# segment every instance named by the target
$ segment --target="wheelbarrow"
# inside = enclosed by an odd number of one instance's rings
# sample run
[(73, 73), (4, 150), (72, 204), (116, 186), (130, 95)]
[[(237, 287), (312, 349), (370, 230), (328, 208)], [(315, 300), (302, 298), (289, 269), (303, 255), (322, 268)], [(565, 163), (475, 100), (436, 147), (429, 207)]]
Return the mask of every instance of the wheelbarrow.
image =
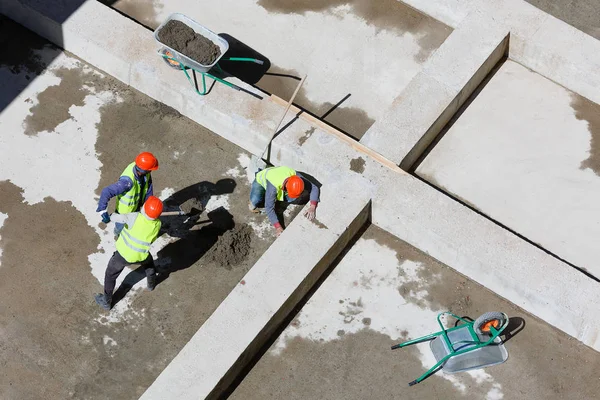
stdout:
[[(160, 46), (158, 53), (165, 61), (172, 68), (183, 71), (188, 81), (194, 88), (197, 94), (204, 96), (211, 90), (207, 88), (206, 77), (212, 78), (215, 82), (219, 82), (235, 90), (244, 92), (261, 99), (262, 97), (233, 83), (224, 80), (229, 74), (220, 67), (219, 62), (223, 61), (252, 63), (256, 64), (263, 65), (264, 61), (259, 59), (246, 57), (224, 57), (229, 48), (229, 42), (223, 37), (215, 33), (186, 16), (179, 13), (173, 13), (155, 30), (154, 35), (155, 40)], [(159, 33), (170, 20), (174, 20), (182, 22), (191, 28), (197, 33), (208, 39), (218, 46), (220, 50), (220, 55), (211, 65), (204, 65), (181, 53), (161, 42), (159, 38)], [(201, 74), (201, 80), (202, 90), (199, 89), (196, 80), (196, 73)], [(192, 77), (188, 71), (191, 71), (194, 78), (193, 82)]]
[[(465, 319), (449, 312), (443, 312), (437, 315), (438, 323), (442, 330), (431, 334), (392, 346), (392, 350), (423, 342), (430, 341), (430, 347), (437, 363), (415, 380), (409, 382), (409, 387), (419, 383), (440, 369), (449, 374), (482, 368), (503, 363), (508, 359), (508, 352), (499, 336), (508, 325), (509, 319), (505, 313), (497, 312), (486, 312), (474, 321)], [(450, 315), (457, 320), (455, 327), (445, 328), (441, 320), (442, 315)]]

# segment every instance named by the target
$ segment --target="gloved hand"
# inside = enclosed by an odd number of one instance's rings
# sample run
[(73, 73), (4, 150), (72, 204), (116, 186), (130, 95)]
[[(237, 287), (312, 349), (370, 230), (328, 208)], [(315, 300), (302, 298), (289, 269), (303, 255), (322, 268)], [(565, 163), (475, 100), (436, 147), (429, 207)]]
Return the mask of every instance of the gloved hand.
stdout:
[(107, 224), (111, 221), (108, 212), (105, 210), (101, 210), (103, 211), (99, 211), (98, 213), (100, 216), (102, 220), (105, 224)]
[(279, 237), (280, 236), (284, 229), (280, 226), (279, 226), (275, 228), (276, 230), (276, 237)]
[(304, 215), (308, 220), (312, 221), (315, 219), (316, 215), (316, 205), (312, 204), (311, 204), (307, 210), (304, 214)]

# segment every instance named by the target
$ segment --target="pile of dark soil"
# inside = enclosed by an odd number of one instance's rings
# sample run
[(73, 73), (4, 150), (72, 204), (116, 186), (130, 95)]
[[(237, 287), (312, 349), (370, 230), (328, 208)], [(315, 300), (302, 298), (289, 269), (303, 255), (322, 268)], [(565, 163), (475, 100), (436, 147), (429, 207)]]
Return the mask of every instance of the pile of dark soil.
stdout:
[(232, 267), (241, 263), (250, 253), (253, 234), (252, 228), (246, 224), (239, 224), (232, 229), (225, 232), (212, 247), (206, 255), (206, 261), (213, 262), (221, 265), (230, 270)]
[(158, 37), (161, 42), (196, 61), (203, 65), (211, 65), (220, 55), (220, 48), (214, 43), (200, 34), (198, 34), (191, 28), (182, 22), (174, 20), (170, 20), (158, 33)]

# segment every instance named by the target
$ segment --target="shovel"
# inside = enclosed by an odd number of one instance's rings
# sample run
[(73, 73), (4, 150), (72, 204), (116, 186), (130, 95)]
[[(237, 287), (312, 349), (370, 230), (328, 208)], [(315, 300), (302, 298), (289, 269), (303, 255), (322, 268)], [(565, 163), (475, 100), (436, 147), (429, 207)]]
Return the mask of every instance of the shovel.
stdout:
[(249, 182), (253, 182), (255, 177), (256, 172), (260, 169), (261, 170), (266, 168), (268, 163), (270, 163), (270, 159), (264, 160), (263, 158), (269, 147), (273, 139), (277, 133), (291, 106), (295, 98), (302, 86), (308, 75), (305, 75), (301, 80), (295, 90), (292, 96), (288, 102), (284, 112), (274, 130), (265, 148), (259, 156), (252, 155), (247, 171), (248, 178)]

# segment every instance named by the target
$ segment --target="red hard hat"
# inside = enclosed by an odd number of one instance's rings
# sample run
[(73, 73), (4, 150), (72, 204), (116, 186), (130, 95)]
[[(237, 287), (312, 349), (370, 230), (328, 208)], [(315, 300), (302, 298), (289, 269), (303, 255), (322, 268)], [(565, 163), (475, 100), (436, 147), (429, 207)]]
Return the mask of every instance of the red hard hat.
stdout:
[(162, 201), (158, 198), (154, 196), (149, 196), (144, 205), (144, 210), (146, 214), (149, 218), (154, 219), (158, 218), (161, 214), (163, 209), (163, 205)]
[(152, 153), (148, 152), (142, 152), (136, 157), (135, 162), (136, 166), (141, 169), (147, 171), (152, 171), (157, 170), (159, 166), (158, 161)]
[(304, 190), (304, 184), (303, 179), (296, 175), (293, 175), (287, 179), (286, 185), (286, 190), (290, 198), (297, 198), (301, 195)]

